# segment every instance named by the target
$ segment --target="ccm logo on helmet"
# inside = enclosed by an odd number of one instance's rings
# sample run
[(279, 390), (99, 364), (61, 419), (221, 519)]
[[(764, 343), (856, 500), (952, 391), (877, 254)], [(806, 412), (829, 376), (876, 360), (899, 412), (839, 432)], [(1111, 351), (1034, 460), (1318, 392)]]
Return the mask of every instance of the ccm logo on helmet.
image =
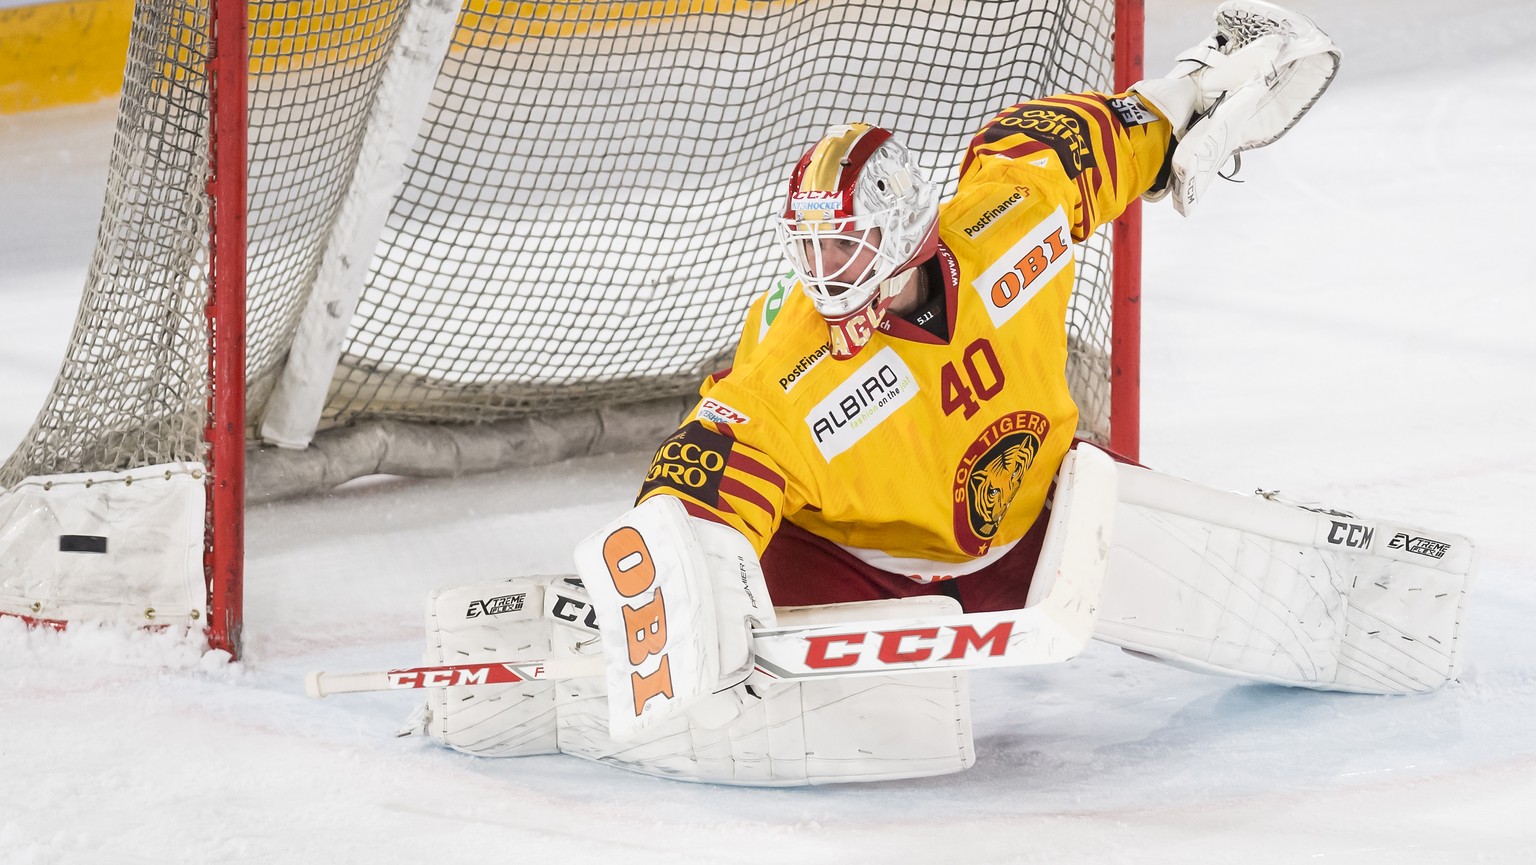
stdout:
[(846, 197), (842, 191), (801, 191), (792, 193), (790, 201), (790, 210), (799, 212), (810, 211), (826, 212), (827, 216), (846, 207)]

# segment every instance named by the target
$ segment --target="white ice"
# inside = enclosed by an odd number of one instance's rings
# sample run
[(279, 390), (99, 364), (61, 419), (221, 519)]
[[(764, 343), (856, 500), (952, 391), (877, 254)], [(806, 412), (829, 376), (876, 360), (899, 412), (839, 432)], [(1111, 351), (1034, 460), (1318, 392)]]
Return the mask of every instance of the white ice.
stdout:
[[(949, 778), (849, 787), (764, 792), (653, 780), (565, 757), (481, 761), (391, 735), (417, 699), (397, 693), (312, 701), (302, 694), (306, 670), (378, 669), (417, 659), (421, 607), (428, 588), (482, 577), (568, 570), (569, 548), (583, 532), (628, 505), (646, 455), (609, 456), (454, 482), (362, 481), (322, 498), (255, 507), (250, 515), (245, 662), (227, 667), (176, 636), (86, 628), (55, 636), (0, 621), (0, 863), (589, 863), (1448, 863), (1536, 862), (1536, 573), (1536, 435), (1532, 435), (1536, 266), (1530, 253), (1536, 129), (1536, 14), (1524, 0), (1360, 0), (1296, 2), (1332, 32), (1347, 52), (1336, 87), (1297, 130), (1246, 161), (1241, 184), (1217, 189), (1191, 220), (1149, 207), (1145, 285), (1143, 459), (1157, 468), (1227, 489), (1255, 488), (1473, 536), (1482, 555), (1460, 681), (1430, 696), (1385, 699), (1237, 684), (1141, 662), (1098, 644), (1069, 664), (974, 675), (978, 766)], [(108, 104), (0, 117), (0, 453), (25, 435), (62, 355), (91, 247), (114, 109)], [(1206, 30), (1208, 2), (1150, 0), (1148, 55), (1151, 71)]]

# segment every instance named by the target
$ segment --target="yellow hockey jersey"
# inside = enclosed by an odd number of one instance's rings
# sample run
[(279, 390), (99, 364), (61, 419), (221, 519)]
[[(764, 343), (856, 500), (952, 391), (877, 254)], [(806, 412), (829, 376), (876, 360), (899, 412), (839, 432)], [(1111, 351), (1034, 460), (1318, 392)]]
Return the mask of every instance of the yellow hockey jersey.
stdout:
[(791, 276), (782, 278), (752, 303), (731, 369), (705, 382), (694, 414), (656, 451), (639, 498), (665, 494), (682, 498), (690, 512), (738, 528), (761, 554), (783, 519), (840, 545), (871, 565), (924, 581), (967, 574), (991, 563), (1026, 533), (1041, 512), (1056, 470), (1074, 438), (1078, 412), (1067, 390), (1065, 317), (1074, 279), (1074, 247), (1152, 186), (1164, 166), (1171, 128), (1134, 94), (1046, 97), (999, 111), (973, 138), (962, 163), (957, 195), (940, 207), (937, 275), (943, 280), (944, 339), (905, 319), (888, 316), (879, 333), (852, 359), (831, 358), (827, 325)]

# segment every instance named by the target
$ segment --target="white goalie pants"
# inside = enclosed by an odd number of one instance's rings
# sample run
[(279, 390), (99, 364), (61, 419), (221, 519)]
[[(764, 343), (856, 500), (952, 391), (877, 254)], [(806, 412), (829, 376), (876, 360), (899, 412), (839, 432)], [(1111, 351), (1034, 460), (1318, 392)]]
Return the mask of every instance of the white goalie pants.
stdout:
[[(601, 676), (515, 684), (445, 688), (429, 692), (425, 733), (439, 743), (468, 754), (499, 757), (565, 753), (656, 776), (736, 785), (785, 786), (921, 777), (961, 771), (974, 763), (966, 673), (960, 670), (887, 676), (841, 677), (736, 689), (742, 711), (729, 725), (713, 730), (682, 717), (661, 723), (634, 742), (616, 743), (609, 735), (605, 684)], [(545, 603), (546, 589), (567, 577), (544, 576), (476, 584), (438, 592), (428, 601), (426, 662), (439, 664), (561, 657), (562, 653), (590, 651), (595, 633), (582, 626), (583, 611), (567, 603), (555, 610)], [(860, 603), (857, 616), (862, 619), (954, 612), (958, 605), (944, 597)], [(795, 610), (780, 610), (780, 619), (794, 622)]]

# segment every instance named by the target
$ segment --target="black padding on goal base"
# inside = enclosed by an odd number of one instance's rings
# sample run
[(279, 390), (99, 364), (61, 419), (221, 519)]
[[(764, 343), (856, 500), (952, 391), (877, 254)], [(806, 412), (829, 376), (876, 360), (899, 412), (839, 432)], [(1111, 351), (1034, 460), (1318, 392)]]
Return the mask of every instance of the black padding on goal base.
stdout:
[(59, 552), (92, 553), (104, 554), (107, 552), (107, 537), (90, 535), (60, 535), (59, 540)]

